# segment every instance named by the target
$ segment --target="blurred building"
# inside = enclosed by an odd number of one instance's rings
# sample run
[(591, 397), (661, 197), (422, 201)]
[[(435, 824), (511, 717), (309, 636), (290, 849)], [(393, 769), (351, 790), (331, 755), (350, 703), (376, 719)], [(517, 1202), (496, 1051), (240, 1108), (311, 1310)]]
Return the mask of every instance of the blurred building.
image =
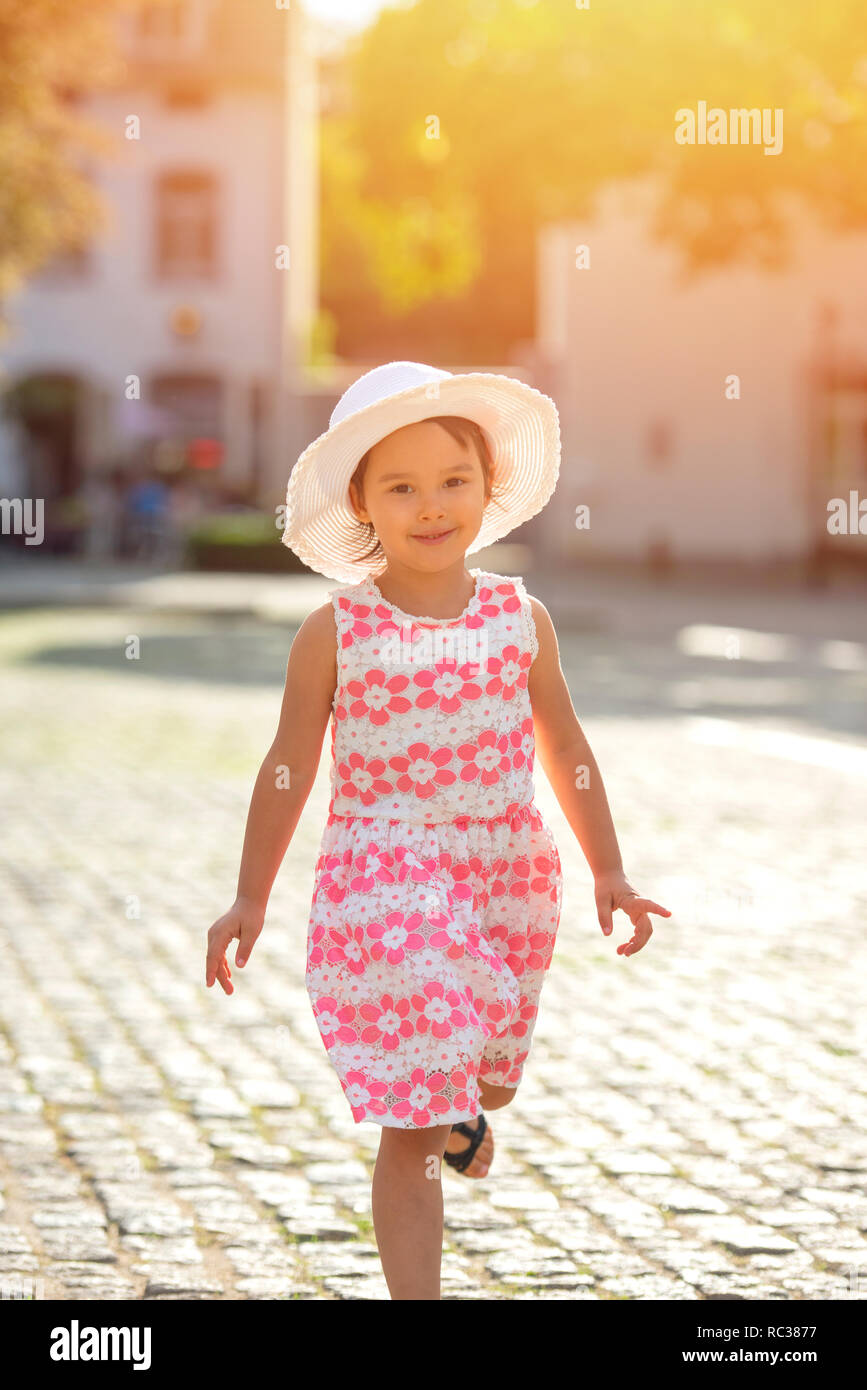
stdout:
[[(691, 282), (680, 279), (680, 254), (655, 242), (650, 232), (656, 184), (651, 178), (611, 185), (602, 192), (593, 221), (552, 224), (541, 232), (538, 266), (538, 385), (554, 395), (560, 407), (564, 450), (557, 508), (543, 511), (537, 528), (549, 553), (572, 558), (656, 561), (803, 561), (822, 547), (867, 558), (867, 535), (828, 536), (828, 500), (867, 495), (867, 234), (833, 235), (794, 201), (790, 208), (792, 264), (778, 271), (732, 267), (703, 272)], [(589, 528), (575, 527), (581, 505), (589, 509)], [(589, 268), (581, 268), (583, 248), (589, 251)]]
[(84, 78), (77, 104), (83, 115), (116, 136), (117, 157), (95, 161), (89, 172), (107, 201), (112, 226), (80, 254), (49, 265), (6, 303), (12, 331), (3, 346), (4, 384), (14, 386), (18, 411), (0, 441), (5, 487), (50, 500), (79, 493), (89, 473), (145, 460), (169, 472), (181, 463), (245, 496), (283, 496), (293, 440), (292, 398), (298, 366), (305, 358), (317, 302), (316, 64), (302, 5), (253, 5), (244, 0), (148, 0), (116, 18), (118, 47), (126, 59), (126, 76), (116, 88), (87, 92)]

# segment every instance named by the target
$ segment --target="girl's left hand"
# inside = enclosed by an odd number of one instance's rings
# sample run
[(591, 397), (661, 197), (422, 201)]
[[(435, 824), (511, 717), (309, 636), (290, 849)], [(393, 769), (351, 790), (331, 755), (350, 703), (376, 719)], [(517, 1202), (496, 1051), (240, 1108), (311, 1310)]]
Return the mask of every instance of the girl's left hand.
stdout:
[(604, 935), (610, 935), (613, 929), (612, 913), (619, 909), (627, 913), (635, 929), (631, 939), (617, 947), (617, 954), (628, 956), (642, 949), (652, 935), (653, 929), (648, 913), (653, 912), (667, 917), (671, 916), (670, 910), (647, 898), (640, 897), (628, 882), (622, 869), (602, 874), (595, 878), (595, 896), (599, 921)]

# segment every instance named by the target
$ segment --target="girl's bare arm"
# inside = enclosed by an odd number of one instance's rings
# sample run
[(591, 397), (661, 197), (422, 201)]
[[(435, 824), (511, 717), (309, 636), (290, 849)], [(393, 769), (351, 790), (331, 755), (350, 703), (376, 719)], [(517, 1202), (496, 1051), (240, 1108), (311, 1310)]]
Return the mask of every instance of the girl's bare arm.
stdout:
[(534, 733), (539, 759), (568, 821), (580, 844), (594, 877), (613, 870), (622, 870), (622, 860), (600, 770), (577, 718), (561, 666), (556, 632), (547, 610), (539, 600), (530, 598), (540, 649), (530, 669), (528, 687), (533, 711)]
[(290, 650), (282, 704), (276, 734), (260, 768), (251, 799), (239, 874), (237, 895), (258, 904), (264, 912), (275, 879), (316, 776), (336, 685), (336, 632), (331, 602), (312, 612), (298, 630)]
[(337, 636), (331, 601), (312, 612), (300, 627), (290, 648), (282, 705), (275, 737), (259, 768), (248, 813), (235, 904), (209, 928), (205, 983), (210, 987), (217, 978), (226, 993), (233, 992), (225, 952), (233, 937), (240, 940), (235, 962), (242, 966), (261, 930), (272, 886), (316, 777), (337, 680)]
[(632, 938), (618, 946), (617, 953), (627, 957), (639, 951), (652, 935), (651, 912), (668, 917), (672, 912), (651, 899), (640, 896), (626, 878), (601, 772), (578, 721), (560, 663), (558, 642), (550, 615), (538, 599), (530, 598), (540, 648), (530, 668), (528, 687), (533, 713), (535, 741), (540, 761), (568, 821), (575, 834), (594, 877), (594, 893), (599, 923), (606, 937), (613, 931), (612, 911), (624, 910), (635, 928)]

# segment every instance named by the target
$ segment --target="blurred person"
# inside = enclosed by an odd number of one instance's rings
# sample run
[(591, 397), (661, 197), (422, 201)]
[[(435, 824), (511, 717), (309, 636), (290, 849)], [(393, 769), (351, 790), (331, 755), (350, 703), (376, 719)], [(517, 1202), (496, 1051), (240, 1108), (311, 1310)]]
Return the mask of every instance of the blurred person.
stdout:
[(130, 557), (137, 560), (155, 560), (160, 558), (165, 544), (165, 535), (169, 506), (169, 489), (159, 475), (149, 469), (131, 484), (126, 496), (126, 511), (130, 525)]

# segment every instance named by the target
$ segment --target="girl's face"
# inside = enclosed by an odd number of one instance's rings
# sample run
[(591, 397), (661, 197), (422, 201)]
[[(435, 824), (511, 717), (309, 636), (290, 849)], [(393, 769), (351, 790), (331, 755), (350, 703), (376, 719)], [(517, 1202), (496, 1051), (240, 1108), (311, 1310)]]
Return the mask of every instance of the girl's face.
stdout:
[[(434, 421), (423, 421), (399, 428), (377, 443), (371, 451), (363, 481), (363, 503), (354, 486), (350, 488), (350, 500), (360, 521), (372, 523), (389, 564), (434, 572), (460, 561), (479, 531), (486, 502), (483, 468), (473, 445), (462, 445)], [(447, 532), (435, 545), (421, 537)]]

